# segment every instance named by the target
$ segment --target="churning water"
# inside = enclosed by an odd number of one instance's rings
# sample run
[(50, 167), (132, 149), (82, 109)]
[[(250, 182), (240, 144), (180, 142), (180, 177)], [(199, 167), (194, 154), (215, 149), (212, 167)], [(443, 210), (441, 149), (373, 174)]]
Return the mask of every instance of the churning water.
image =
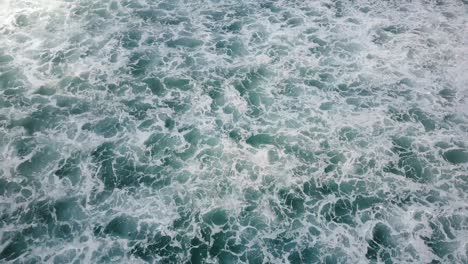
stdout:
[(300, 1), (232, 0), (0, 0), (0, 262), (25, 263), (412, 263), (468, 263), (468, 2), (464, 0), (309, 0)]

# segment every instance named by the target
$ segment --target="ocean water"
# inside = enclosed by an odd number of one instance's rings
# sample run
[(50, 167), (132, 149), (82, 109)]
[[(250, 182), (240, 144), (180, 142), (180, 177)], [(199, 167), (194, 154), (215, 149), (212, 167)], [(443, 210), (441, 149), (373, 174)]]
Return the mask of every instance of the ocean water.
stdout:
[(276, 1), (256, 0), (0, 0), (0, 263), (468, 263), (468, 2), (464, 0), (338, 0)]

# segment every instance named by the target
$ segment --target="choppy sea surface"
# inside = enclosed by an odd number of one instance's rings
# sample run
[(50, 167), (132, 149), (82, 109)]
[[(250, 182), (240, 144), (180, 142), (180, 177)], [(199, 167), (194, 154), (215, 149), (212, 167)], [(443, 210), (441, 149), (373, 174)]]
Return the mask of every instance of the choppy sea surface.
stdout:
[(226, 0), (184, 1), (133, 0), (0, 0), (0, 263), (468, 263), (468, 2), (464, 0), (311, 0), (306, 1)]

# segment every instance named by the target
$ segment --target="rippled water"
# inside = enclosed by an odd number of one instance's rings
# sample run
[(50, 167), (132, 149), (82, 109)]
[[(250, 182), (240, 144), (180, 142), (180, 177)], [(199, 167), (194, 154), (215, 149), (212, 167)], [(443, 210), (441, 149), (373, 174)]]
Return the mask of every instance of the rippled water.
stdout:
[(388, 0), (252, 1), (62, 0), (0, 0), (0, 262), (25, 263), (432, 263), (468, 263), (468, 2), (464, 0)]

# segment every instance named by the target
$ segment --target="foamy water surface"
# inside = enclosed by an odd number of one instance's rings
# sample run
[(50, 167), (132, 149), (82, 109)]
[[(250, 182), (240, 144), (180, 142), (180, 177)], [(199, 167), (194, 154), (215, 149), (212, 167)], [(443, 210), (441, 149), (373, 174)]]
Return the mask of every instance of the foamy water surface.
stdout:
[(468, 263), (468, 2), (464, 0), (390, 0), (250, 1), (55, 0), (0, 0), (0, 262), (23, 263)]

